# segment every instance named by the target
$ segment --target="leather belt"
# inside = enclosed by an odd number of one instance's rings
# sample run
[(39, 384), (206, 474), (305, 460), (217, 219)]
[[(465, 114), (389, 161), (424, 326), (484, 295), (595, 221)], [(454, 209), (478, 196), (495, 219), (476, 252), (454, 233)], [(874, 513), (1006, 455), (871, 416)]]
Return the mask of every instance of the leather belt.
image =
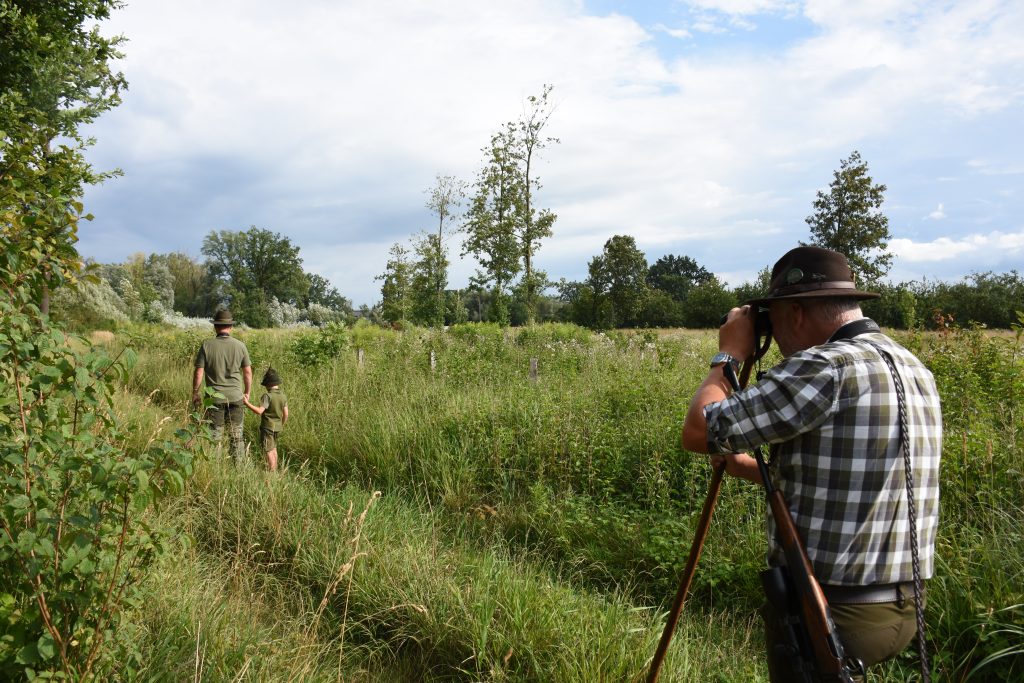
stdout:
[(861, 586), (829, 585), (822, 584), (821, 588), (829, 604), (872, 604), (894, 602), (901, 603), (906, 600), (912, 600), (914, 595), (913, 584), (909, 582), (902, 583), (876, 584)]

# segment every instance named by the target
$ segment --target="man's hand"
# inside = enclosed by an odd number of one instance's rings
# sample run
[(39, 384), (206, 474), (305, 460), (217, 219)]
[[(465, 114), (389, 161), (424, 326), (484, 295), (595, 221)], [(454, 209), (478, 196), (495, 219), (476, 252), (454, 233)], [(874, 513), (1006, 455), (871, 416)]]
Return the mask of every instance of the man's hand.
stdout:
[(726, 473), (731, 476), (744, 479), (761, 485), (762, 481), (757, 463), (755, 459), (746, 453), (736, 453), (738, 454), (720, 455), (713, 455), (710, 459), (713, 466), (718, 467), (724, 461)]
[(756, 312), (748, 305), (729, 310), (724, 323), (719, 327), (719, 350), (729, 354), (743, 363), (753, 355), (755, 343), (754, 326)]

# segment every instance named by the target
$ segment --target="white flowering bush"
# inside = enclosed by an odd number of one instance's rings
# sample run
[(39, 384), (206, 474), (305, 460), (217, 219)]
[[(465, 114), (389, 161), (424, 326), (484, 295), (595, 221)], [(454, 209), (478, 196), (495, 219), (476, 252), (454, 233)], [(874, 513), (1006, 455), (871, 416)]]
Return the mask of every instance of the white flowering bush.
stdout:
[(286, 327), (293, 326), (300, 322), (302, 318), (303, 312), (298, 306), (287, 302), (280, 302), (275, 296), (267, 304), (267, 309), (272, 326), (277, 327)]
[(51, 302), (52, 317), (63, 322), (76, 329), (112, 327), (129, 322), (129, 315), (125, 304), (107, 281), (101, 280), (97, 283), (81, 281), (77, 287), (64, 287), (56, 291)]
[(199, 329), (204, 331), (212, 329), (212, 325), (209, 318), (201, 317), (186, 317), (181, 313), (176, 311), (164, 317), (163, 323), (182, 330), (192, 330)]
[(330, 323), (343, 323), (347, 320), (344, 313), (312, 301), (304, 312), (304, 320), (313, 326), (322, 327)]
[(161, 299), (157, 299), (148, 303), (144, 308), (142, 316), (143, 321), (153, 323), (163, 323), (175, 312), (169, 307)]

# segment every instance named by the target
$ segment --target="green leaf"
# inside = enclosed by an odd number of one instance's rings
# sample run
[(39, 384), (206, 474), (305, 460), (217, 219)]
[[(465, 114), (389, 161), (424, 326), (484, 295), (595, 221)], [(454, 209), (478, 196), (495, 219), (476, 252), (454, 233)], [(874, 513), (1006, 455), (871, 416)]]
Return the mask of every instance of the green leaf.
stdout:
[(51, 634), (47, 632), (40, 637), (37, 643), (37, 651), (39, 656), (44, 660), (50, 659), (56, 655), (56, 648), (55, 643)]
[(37, 643), (28, 643), (18, 653), (15, 659), (16, 663), (26, 665), (36, 664), (41, 661), (37, 647)]
[(30, 499), (25, 494), (19, 494), (10, 498), (8, 502), (8, 506), (14, 509), (25, 509), (29, 507)]

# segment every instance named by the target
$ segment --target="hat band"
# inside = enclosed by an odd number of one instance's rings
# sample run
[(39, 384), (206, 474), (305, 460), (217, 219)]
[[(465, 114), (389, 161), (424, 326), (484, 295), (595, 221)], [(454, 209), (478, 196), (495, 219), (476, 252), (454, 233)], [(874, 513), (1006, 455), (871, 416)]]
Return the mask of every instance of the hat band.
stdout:
[(785, 296), (791, 294), (830, 289), (845, 289), (856, 290), (855, 283), (848, 281), (829, 281), (827, 282), (809, 283), (799, 284), (778, 288), (769, 293), (769, 297)]

